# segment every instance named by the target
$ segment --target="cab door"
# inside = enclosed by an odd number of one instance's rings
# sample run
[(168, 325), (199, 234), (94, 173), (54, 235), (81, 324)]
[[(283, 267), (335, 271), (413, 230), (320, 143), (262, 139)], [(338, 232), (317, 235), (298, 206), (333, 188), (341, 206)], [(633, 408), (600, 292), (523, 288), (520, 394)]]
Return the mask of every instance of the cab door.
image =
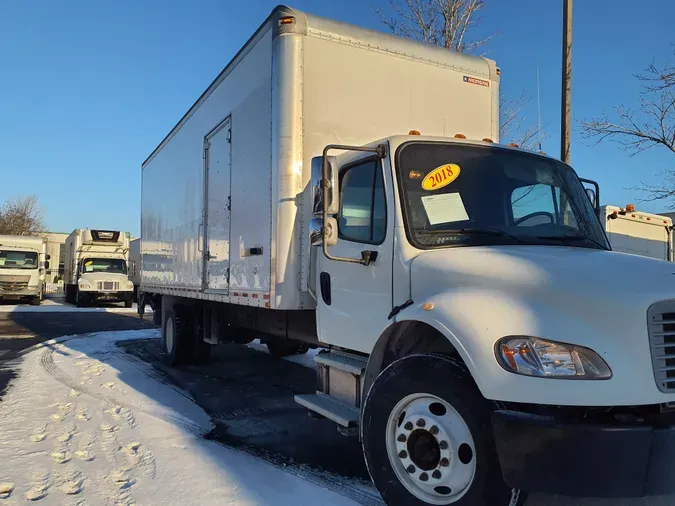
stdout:
[(392, 202), (393, 194), (388, 160), (369, 155), (339, 168), (340, 208), (337, 216), (338, 230), (337, 244), (329, 247), (330, 256), (360, 259), (363, 252), (369, 252), (374, 261), (367, 265), (327, 259), (322, 252), (321, 246), (317, 246), (315, 267), (318, 331), (320, 341), (358, 351), (369, 352), (380, 335), (389, 324), (388, 316), (392, 308), (393, 209), (387, 202)]

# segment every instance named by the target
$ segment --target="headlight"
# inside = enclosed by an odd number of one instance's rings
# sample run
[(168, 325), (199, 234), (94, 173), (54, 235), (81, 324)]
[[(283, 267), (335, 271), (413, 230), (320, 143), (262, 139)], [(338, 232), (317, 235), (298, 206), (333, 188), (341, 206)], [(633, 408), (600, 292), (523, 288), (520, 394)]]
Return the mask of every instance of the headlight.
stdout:
[(612, 375), (610, 368), (600, 356), (590, 349), (570, 344), (548, 341), (539, 338), (518, 336), (501, 338), (495, 345), (495, 353), (498, 361), (505, 370), (518, 374), (539, 377), (567, 379), (609, 379)]
[(79, 287), (82, 289), (90, 289), (92, 288), (90, 284), (88, 282), (84, 281), (80, 281), (79, 283)]
[(133, 289), (134, 285), (132, 281), (127, 281), (126, 283), (126, 287), (129, 289)]

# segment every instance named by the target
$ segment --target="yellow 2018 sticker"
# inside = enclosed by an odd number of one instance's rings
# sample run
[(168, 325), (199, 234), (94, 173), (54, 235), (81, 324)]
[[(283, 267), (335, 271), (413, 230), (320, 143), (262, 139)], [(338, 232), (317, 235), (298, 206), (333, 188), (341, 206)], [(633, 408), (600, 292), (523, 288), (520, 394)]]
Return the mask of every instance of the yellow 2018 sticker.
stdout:
[(435, 169), (428, 173), (422, 182), (422, 189), (430, 191), (434, 191), (444, 187), (453, 182), (460, 174), (461, 170), (459, 166), (455, 164), (446, 164)]

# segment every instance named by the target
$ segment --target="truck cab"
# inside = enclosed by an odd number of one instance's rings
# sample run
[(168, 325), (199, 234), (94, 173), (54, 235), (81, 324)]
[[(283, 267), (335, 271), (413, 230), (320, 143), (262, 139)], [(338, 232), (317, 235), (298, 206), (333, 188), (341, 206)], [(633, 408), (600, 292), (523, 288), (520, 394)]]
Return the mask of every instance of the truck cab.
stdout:
[(76, 229), (66, 240), (65, 282), (66, 300), (79, 306), (89, 305), (98, 302), (123, 302), (126, 307), (131, 307), (134, 291), (134, 284), (129, 278), (128, 268), (130, 236), (128, 232), (86, 229)]
[(49, 257), (46, 253), (46, 241), (39, 237), (17, 236), (0, 236), (0, 300), (27, 300), (33, 305), (39, 305), (44, 298), (45, 270), (49, 268)]
[[(675, 292), (672, 263), (613, 252), (600, 222), (599, 209), (572, 168), (551, 157), (489, 142), (412, 135), (388, 138), (364, 147), (329, 146), (313, 161), (314, 215), (309, 228), (314, 251), (312, 286), (316, 297), (318, 339), (331, 349), (318, 355), (318, 393), (295, 396), (298, 403), (337, 422), (343, 429), (358, 428), (372, 477), (387, 500), (387, 481), (396, 478), (401, 488), (427, 504), (449, 504), (472, 492), (470, 477), (481, 467), (469, 456), (493, 455), (502, 478), (511, 491), (493, 504), (519, 504), (520, 490), (587, 496), (632, 496), (671, 492), (674, 476), (667, 464), (675, 439), (675, 376), (672, 371), (675, 358)], [(491, 423), (487, 430), (473, 418), (472, 408)], [(494, 449), (481, 453), (479, 438)]]

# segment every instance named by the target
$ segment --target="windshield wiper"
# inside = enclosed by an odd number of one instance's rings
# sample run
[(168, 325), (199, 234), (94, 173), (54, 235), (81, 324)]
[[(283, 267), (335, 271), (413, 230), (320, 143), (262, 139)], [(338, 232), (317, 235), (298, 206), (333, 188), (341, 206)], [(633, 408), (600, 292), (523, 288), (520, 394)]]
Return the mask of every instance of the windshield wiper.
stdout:
[(556, 241), (564, 242), (567, 241), (575, 242), (580, 241), (587, 241), (599, 247), (600, 249), (607, 250), (606, 246), (599, 242), (587, 236), (583, 235), (578, 235), (573, 235), (547, 236), (537, 236), (538, 239)]

